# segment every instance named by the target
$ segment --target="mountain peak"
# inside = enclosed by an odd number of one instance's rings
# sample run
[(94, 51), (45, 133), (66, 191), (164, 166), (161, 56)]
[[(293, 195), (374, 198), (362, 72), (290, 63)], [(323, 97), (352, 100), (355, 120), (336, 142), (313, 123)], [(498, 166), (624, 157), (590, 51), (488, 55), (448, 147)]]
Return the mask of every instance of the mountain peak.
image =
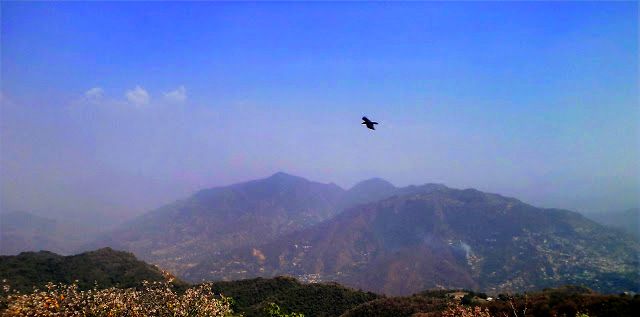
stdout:
[(391, 183), (381, 178), (374, 177), (360, 182), (353, 186), (351, 189), (352, 190), (360, 188), (377, 188), (396, 189), (396, 187)]
[(290, 174), (287, 173), (282, 171), (279, 171), (267, 178), (301, 178), (301, 177)]
[(120, 254), (124, 255), (124, 254), (133, 256), (133, 254), (128, 252), (115, 250), (110, 247), (103, 247), (101, 248), (83, 253), (84, 254), (104, 255)]
[(199, 191), (192, 197), (170, 204), (149, 212), (111, 232), (107, 233), (88, 247), (92, 249), (103, 246), (109, 246), (133, 252), (138, 255), (178, 274), (192, 263), (220, 251), (233, 249), (266, 241), (280, 235), (296, 231), (331, 218), (341, 210), (337, 206), (344, 193), (343, 189), (335, 185), (319, 183), (282, 172), (278, 172), (268, 177)]
[(397, 193), (398, 189), (392, 183), (380, 178), (373, 178), (359, 182), (347, 191), (347, 195), (343, 198), (342, 207), (346, 207), (364, 203), (371, 202), (389, 197)]
[(269, 182), (273, 182), (281, 184), (294, 184), (302, 182), (309, 182), (308, 180), (302, 177), (297, 176), (280, 171), (262, 180)]

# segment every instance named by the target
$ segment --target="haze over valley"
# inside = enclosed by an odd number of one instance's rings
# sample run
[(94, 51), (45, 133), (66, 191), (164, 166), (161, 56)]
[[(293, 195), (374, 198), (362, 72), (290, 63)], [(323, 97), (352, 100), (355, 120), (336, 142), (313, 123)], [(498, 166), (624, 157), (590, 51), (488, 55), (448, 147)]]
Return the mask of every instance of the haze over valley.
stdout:
[[(487, 314), (500, 317), (525, 292), (532, 294), (532, 310), (543, 316), (583, 316), (578, 313), (626, 316), (640, 300), (640, 236), (640, 142), (638, 2), (139, 2), (1, 1), (0, 6), (0, 276), (0, 316), (29, 306), (50, 310), (81, 306), (55, 292), (83, 303), (129, 297), (132, 311), (166, 311), (202, 300), (195, 309), (218, 309), (216, 317), (240, 312), (248, 316), (296, 316), (296, 309), (311, 316), (446, 316), (445, 309), (492, 309)], [(118, 314), (118, 302), (84, 308), (116, 307), (96, 315)], [(237, 297), (228, 301), (213, 291)], [(28, 293), (9, 295), (11, 287)]]
[[(279, 171), (268, 178), (202, 190), (191, 196), (151, 211), (95, 238), (79, 247), (76, 242), (74, 252), (109, 247), (130, 252), (188, 281), (227, 280), (288, 275), (310, 282), (338, 281), (348, 286), (391, 295), (408, 295), (425, 289), (440, 288), (466, 288), (494, 292), (528, 291), (568, 284), (584, 285), (601, 292), (636, 291), (640, 281), (637, 256), (640, 246), (637, 237), (597, 223), (575, 212), (557, 209), (537, 208), (515, 199), (471, 189), (453, 189), (441, 184), (399, 187), (379, 178), (365, 180), (346, 190), (336, 185), (315, 182)], [(31, 231), (26, 227), (21, 230), (3, 231), (3, 241), (47, 241), (51, 243), (66, 239), (43, 229)], [(58, 239), (42, 239), (48, 234)], [(43, 248), (57, 249), (45, 244)]]

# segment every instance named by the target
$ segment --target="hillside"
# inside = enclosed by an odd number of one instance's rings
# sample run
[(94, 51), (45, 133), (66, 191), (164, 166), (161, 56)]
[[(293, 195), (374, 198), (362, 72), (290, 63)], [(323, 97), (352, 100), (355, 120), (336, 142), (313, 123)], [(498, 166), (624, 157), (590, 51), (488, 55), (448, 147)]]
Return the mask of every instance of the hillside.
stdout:
[(514, 199), (470, 189), (459, 190), (436, 186), (417, 187), (384, 200), (354, 207), (327, 221), (268, 243), (241, 248), (219, 255), (213, 256), (185, 272), (182, 276), (191, 281), (241, 278), (287, 274), (311, 281), (338, 281), (352, 287), (394, 295), (412, 294), (423, 289), (438, 288), (469, 288), (492, 292), (532, 290), (568, 284), (586, 285), (602, 292), (637, 291), (640, 284), (637, 255), (640, 250), (638, 242), (587, 219), (576, 213), (564, 210), (536, 208)]
[(207, 254), (212, 254), (246, 245), (258, 243), (321, 222), (338, 213), (337, 204), (344, 190), (334, 184), (322, 184), (283, 173), (277, 173), (267, 178), (223, 187), (203, 190), (188, 198), (154, 210), (105, 235), (97, 241), (84, 248), (89, 249), (107, 246), (132, 252), (143, 259), (173, 272), (179, 273), (199, 262), (200, 256)]
[(350, 289), (335, 283), (327, 284), (303, 284), (291, 277), (278, 277), (270, 279), (259, 278), (225, 282), (213, 282), (213, 291), (234, 298), (234, 311), (243, 313), (247, 316), (268, 316), (264, 311), (268, 303), (275, 303), (287, 311), (303, 313), (307, 316), (338, 316), (347, 310), (369, 301), (379, 298), (377, 294)]
[(640, 296), (620, 295), (602, 295), (583, 287), (566, 286), (522, 294), (501, 295), (488, 301), (480, 294), (465, 290), (451, 290), (427, 291), (404, 297), (384, 297), (361, 304), (345, 312), (341, 317), (366, 317), (370, 316), (389, 317), (429, 316), (434, 317), (442, 316), (442, 312), (452, 303), (451, 294), (456, 293), (466, 294), (462, 302), (466, 305), (487, 308), (492, 316), (581, 316), (578, 312), (585, 313), (589, 316), (609, 316), (628, 317), (635, 316), (640, 306)]
[[(40, 288), (48, 282), (72, 284), (77, 279), (80, 289), (88, 289), (93, 287), (96, 282), (101, 289), (113, 286), (125, 288), (139, 286), (142, 281), (165, 281), (166, 277), (161, 270), (156, 267), (136, 259), (133, 254), (114, 250), (109, 248), (106, 248), (70, 256), (62, 256), (48, 251), (32, 252), (24, 252), (14, 256), (0, 256), (0, 280), (6, 279), (13, 289), (24, 291), (30, 291), (34, 286)], [(187, 284), (178, 280), (173, 283), (182, 287)]]
[[(164, 316), (185, 315), (189, 312), (199, 315), (198, 311), (221, 308), (224, 312), (215, 316), (236, 316), (259, 317), (270, 316), (266, 309), (273, 303), (278, 305), (283, 313), (302, 313), (306, 316), (341, 316), (345, 317), (368, 316), (408, 317), (427, 316), (436, 317), (453, 315), (444, 313), (452, 307), (471, 307), (476, 306), (487, 308), (493, 316), (513, 316), (514, 309), (519, 315), (542, 316), (580, 316), (577, 312), (587, 313), (591, 316), (634, 316), (640, 306), (640, 296), (622, 295), (601, 295), (585, 287), (567, 286), (522, 294), (500, 294), (492, 298), (483, 293), (477, 293), (470, 290), (429, 290), (402, 297), (388, 297), (352, 289), (335, 283), (323, 284), (304, 284), (291, 277), (278, 277), (270, 279), (259, 278), (190, 286), (187, 292), (174, 288), (166, 288), (165, 284), (150, 284), (134, 289), (96, 289), (89, 292), (80, 291), (63, 283), (42, 292), (30, 292), (27, 288), (23, 289), (24, 296), (3, 297), (0, 293), (0, 315), (21, 316), (28, 312), (32, 315), (52, 316), (69, 315), (122, 315), (124, 310), (129, 313), (155, 311)], [(21, 314), (14, 314), (19, 307)], [(219, 294), (232, 300), (224, 300)]]
[(311, 282), (337, 281), (349, 286), (392, 295), (404, 295), (431, 288), (469, 288), (492, 292), (532, 290), (568, 284), (585, 285), (601, 292), (637, 291), (640, 280), (637, 257), (640, 247), (637, 240), (594, 222), (571, 211), (537, 208), (515, 199), (468, 189), (464, 190), (452, 189), (440, 184), (430, 184), (399, 188), (381, 179), (365, 180), (347, 191), (333, 184), (323, 184), (283, 173), (276, 173), (268, 178), (200, 191), (191, 197), (150, 212), (106, 235), (88, 247), (110, 246), (133, 252), (141, 258), (191, 281), (228, 280), (289, 275)]
[(329, 219), (348, 207), (388, 197), (406, 189), (400, 189), (381, 179), (373, 179), (359, 183), (349, 190), (345, 190), (334, 184), (323, 184), (280, 172), (267, 178), (221, 187), (202, 190), (190, 197), (149, 212), (117, 229), (103, 235), (94, 242), (84, 246), (83, 251), (107, 246), (132, 252), (141, 258), (178, 274), (200, 263), (204, 258), (244, 246), (265, 243), (292, 232), (300, 230)]

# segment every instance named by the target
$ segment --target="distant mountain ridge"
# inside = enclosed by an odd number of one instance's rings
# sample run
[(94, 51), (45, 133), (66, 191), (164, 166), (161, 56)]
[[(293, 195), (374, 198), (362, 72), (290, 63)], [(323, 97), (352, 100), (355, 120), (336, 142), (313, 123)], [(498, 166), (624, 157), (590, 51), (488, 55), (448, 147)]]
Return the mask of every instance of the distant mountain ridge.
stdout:
[(128, 250), (149, 261), (192, 281), (241, 279), (259, 276), (292, 275), (304, 281), (339, 281), (349, 286), (391, 294), (407, 294), (424, 289), (465, 287), (490, 291), (520, 291), (566, 284), (584, 284), (602, 292), (617, 292), (621, 290), (637, 290), (640, 281), (637, 255), (640, 250), (637, 241), (620, 235), (573, 212), (563, 210), (535, 208), (516, 199), (471, 189), (457, 190), (437, 183), (399, 188), (381, 179), (365, 180), (347, 191), (334, 184), (322, 184), (284, 173), (277, 173), (263, 179), (203, 190), (188, 198), (150, 212), (96, 241), (90, 248), (105, 246)]
[(539, 209), (514, 199), (471, 189), (463, 190), (426, 186), (413, 188), (405, 194), (395, 195), (377, 202), (356, 206), (325, 222), (280, 238), (273, 242), (239, 249), (210, 259), (186, 271), (183, 276), (189, 280), (236, 279), (252, 276), (267, 276), (289, 274), (307, 280), (335, 280), (349, 286), (394, 295), (404, 295), (431, 288), (471, 288), (494, 292), (531, 290), (567, 284), (583, 284), (603, 292), (617, 292), (621, 290), (638, 290), (639, 280), (637, 255), (640, 250), (638, 243), (620, 236), (574, 212), (552, 209)]
[(345, 190), (333, 184), (322, 184), (280, 172), (267, 178), (221, 187), (202, 190), (187, 199), (178, 201), (145, 214), (85, 247), (87, 249), (105, 246), (128, 250), (147, 260), (179, 273), (185, 269), (198, 263), (200, 257), (206, 254), (215, 254), (220, 251), (269, 240), (277, 236), (295, 231), (330, 218), (339, 211), (337, 206)]
[(399, 189), (389, 182), (380, 178), (372, 178), (360, 182), (356, 184), (346, 192), (344, 196), (341, 200), (340, 205), (343, 208), (347, 208), (355, 205), (374, 201), (391, 196), (398, 193)]
[[(88, 250), (106, 246), (131, 251), (143, 259), (159, 265), (178, 274), (198, 264), (203, 257), (244, 246), (267, 242), (286, 234), (303, 229), (331, 218), (350, 206), (369, 202), (414, 190), (419, 187), (413, 186), (398, 188), (383, 179), (371, 179), (358, 183), (349, 190), (345, 190), (334, 184), (322, 184), (282, 172), (278, 172), (266, 178), (220, 187), (201, 190), (190, 197), (162, 207), (147, 213), (104, 235), (92, 243), (86, 245), (80, 250)], [(447, 188), (442, 185), (430, 184), (435, 188)]]

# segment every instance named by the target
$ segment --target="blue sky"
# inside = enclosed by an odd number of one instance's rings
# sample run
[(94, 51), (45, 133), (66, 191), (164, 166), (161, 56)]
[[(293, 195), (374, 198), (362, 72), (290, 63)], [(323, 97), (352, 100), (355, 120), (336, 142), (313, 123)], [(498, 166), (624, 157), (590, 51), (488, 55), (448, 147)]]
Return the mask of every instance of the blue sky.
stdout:
[[(267, 3), (66, 2), (62, 3), (2, 2), (2, 46), (1, 171), (2, 208), (49, 212), (90, 210), (115, 215), (138, 213), (185, 196), (198, 189), (262, 177), (280, 170), (347, 187), (364, 178), (381, 177), (400, 185), (439, 182), (462, 188), (472, 187), (513, 196), (535, 205), (593, 211), (629, 208), (640, 204), (640, 145), (638, 85), (638, 2), (573, 2)], [(382, 123), (374, 134), (358, 125), (363, 113)]]

